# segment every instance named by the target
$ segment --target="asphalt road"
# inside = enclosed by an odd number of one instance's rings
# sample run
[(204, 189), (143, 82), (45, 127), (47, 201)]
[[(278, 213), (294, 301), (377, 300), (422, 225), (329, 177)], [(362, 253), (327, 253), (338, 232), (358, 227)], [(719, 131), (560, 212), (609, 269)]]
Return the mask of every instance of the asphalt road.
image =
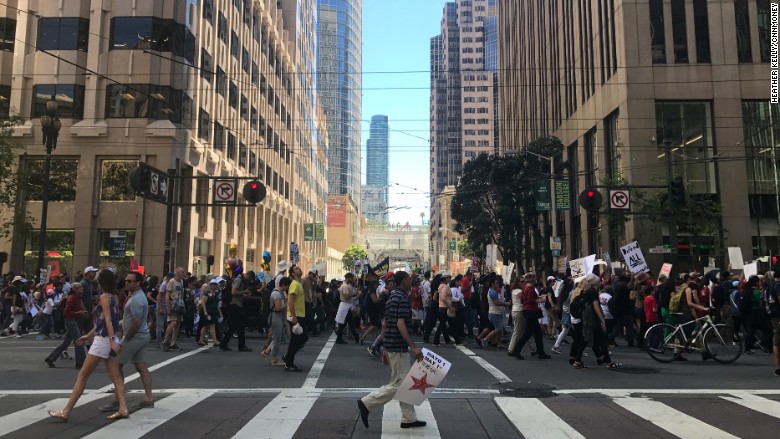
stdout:
[[(417, 408), (418, 417), (429, 425), (417, 430), (399, 430), (400, 411), (395, 401), (371, 413), (368, 430), (360, 423), (355, 399), (388, 382), (389, 370), (357, 344), (335, 345), (324, 336), (312, 338), (295, 362), (305, 371), (293, 374), (267, 365), (260, 353), (263, 341), (257, 334), (249, 334), (250, 353), (222, 352), (214, 348), (198, 348), (192, 339), (179, 341), (184, 351), (164, 353), (149, 345), (148, 357), (153, 370), (156, 407), (134, 412), (129, 419), (111, 423), (96, 408), (110, 400), (111, 384), (101, 365), (89, 381), (86, 392), (66, 425), (46, 418), (46, 409), (62, 408), (75, 378), (74, 360), (59, 360), (53, 370), (42, 361), (57, 341), (35, 341), (33, 336), (0, 339), (0, 435), (19, 437), (193, 438), (198, 437), (297, 438), (372, 438), (419, 437), (468, 438), (645, 437), (713, 438), (718, 437), (775, 437), (780, 427), (780, 379), (774, 377), (770, 355), (743, 356), (732, 365), (722, 365), (690, 355), (687, 363), (659, 364), (638, 350), (618, 346), (612, 357), (624, 366), (615, 372), (596, 365), (592, 354), (586, 360), (590, 368), (577, 371), (567, 364), (568, 355), (555, 355), (549, 360), (537, 360), (524, 350), (525, 360), (514, 359), (502, 351), (477, 349), (472, 343), (463, 348), (426, 346), (453, 363), (449, 374), (427, 402)], [(142, 399), (142, 386), (131, 367), (126, 369), (130, 406)]]

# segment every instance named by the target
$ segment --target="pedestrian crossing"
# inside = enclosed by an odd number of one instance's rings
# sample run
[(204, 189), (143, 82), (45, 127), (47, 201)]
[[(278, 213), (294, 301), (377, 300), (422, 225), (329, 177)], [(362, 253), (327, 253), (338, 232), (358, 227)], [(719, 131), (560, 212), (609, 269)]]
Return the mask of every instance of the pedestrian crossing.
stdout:
[[(775, 437), (780, 428), (780, 391), (672, 390), (605, 390), (591, 389), (555, 392), (555, 396), (544, 398), (516, 398), (486, 391), (469, 393), (442, 389), (416, 409), (418, 418), (428, 423), (421, 429), (400, 429), (401, 412), (397, 403), (393, 401), (370, 415), (370, 427), (367, 431), (358, 419), (356, 399), (371, 389), (166, 389), (156, 392), (155, 408), (134, 411), (128, 419), (112, 422), (96, 409), (112, 399), (111, 393), (85, 393), (67, 424), (46, 418), (46, 410), (62, 408), (66, 401), (62, 394), (23, 393), (18, 391), (0, 394), (0, 437), (110, 438), (115, 439), (151, 438), (188, 437), (277, 438), (417, 438), (426, 439), (470, 437), (533, 438), (672, 437), (695, 439)], [(143, 398), (142, 392), (130, 391), (127, 403), (132, 406)]]

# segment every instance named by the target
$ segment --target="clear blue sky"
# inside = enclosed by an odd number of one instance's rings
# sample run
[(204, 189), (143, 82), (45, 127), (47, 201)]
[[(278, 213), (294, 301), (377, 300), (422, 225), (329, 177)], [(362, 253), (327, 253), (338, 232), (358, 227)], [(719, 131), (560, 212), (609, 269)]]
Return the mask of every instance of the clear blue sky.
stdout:
[[(373, 115), (381, 114), (389, 116), (389, 161), (390, 205), (395, 207), (408, 206), (409, 209), (393, 209), (389, 210), (391, 222), (420, 224), (420, 214), (425, 212), (425, 220), (429, 215), (430, 191), (429, 142), (429, 100), (430, 38), (439, 34), (444, 0), (363, 0), (363, 120), (368, 121)], [(364, 122), (362, 126), (363, 136), (363, 171), (365, 172), (365, 144), (368, 137), (369, 122)], [(402, 71), (424, 71), (420, 73), (398, 74), (381, 74), (369, 72), (397, 72)], [(413, 90), (403, 90), (398, 88), (418, 88)], [(382, 91), (376, 88), (389, 88)]]

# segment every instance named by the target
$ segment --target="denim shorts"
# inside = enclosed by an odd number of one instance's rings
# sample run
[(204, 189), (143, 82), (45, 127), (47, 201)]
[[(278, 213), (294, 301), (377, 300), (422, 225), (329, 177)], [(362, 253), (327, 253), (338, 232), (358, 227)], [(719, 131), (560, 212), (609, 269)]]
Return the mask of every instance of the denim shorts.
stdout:
[(504, 318), (503, 314), (495, 314), (491, 313), (487, 316), (489, 316), (489, 320), (495, 329), (499, 330), (503, 328), (504, 326)]

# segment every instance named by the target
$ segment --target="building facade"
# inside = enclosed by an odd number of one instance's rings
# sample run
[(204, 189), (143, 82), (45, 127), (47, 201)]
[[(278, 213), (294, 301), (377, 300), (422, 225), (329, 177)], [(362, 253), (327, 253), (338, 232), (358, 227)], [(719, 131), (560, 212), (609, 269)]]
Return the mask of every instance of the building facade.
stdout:
[[(500, 2), (499, 20), (501, 80), (500, 107), (502, 112), (501, 147), (508, 153), (538, 137), (552, 135), (561, 138), (566, 150), (554, 160), (570, 183), (574, 210), (559, 213), (557, 228), (564, 241), (564, 253), (572, 257), (608, 251), (615, 255), (619, 246), (636, 239), (645, 248), (669, 244), (669, 226), (631, 218), (625, 225), (608, 217), (588, 215), (577, 207), (576, 195), (585, 188), (604, 180), (622, 178), (633, 185), (666, 185), (664, 161), (671, 150), (674, 174), (683, 177), (692, 196), (721, 203), (724, 212), (709, 237), (681, 233), (678, 242), (680, 270), (707, 267), (709, 257), (715, 257), (717, 266), (727, 267), (722, 251), (728, 246), (740, 246), (747, 259), (779, 252), (778, 189), (778, 106), (769, 106), (770, 1), (758, 0), (715, 1), (647, 0), (640, 1), (598, 0), (550, 2), (542, 1), (510, 0)], [(660, 268), (661, 256), (650, 255), (651, 269)]]
[[(299, 54), (292, 45), (304, 37), (289, 37), (281, 11), (288, 1), (217, 0), (166, 2), (113, 2), (108, 10), (100, 0), (64, 3), (11, 0), (0, 7), (0, 18), (15, 27), (15, 48), (0, 55), (0, 78), (12, 112), (24, 120), (14, 131), (15, 138), (24, 148), (18, 165), (33, 175), (30, 185), (20, 191), (20, 203), (36, 221), (40, 219), (43, 152), (39, 119), (51, 98), (59, 103), (58, 115), (63, 124), (54, 156), (46, 241), (47, 263), (60, 272), (74, 274), (88, 265), (115, 266), (123, 270), (138, 262), (150, 273), (161, 274), (164, 267), (183, 266), (195, 274), (221, 271), (231, 243), (235, 245), (246, 269), (259, 269), (263, 251), (269, 251), (274, 261), (290, 257), (290, 242), (303, 242), (303, 223), (324, 221), (326, 130), (319, 113), (309, 112), (312, 129), (301, 130), (298, 121), (308, 119), (298, 104), (302, 78), (310, 77), (315, 67), (299, 61), (312, 56)], [(165, 260), (167, 206), (137, 197), (129, 186), (128, 172), (140, 162), (173, 172), (181, 178), (173, 188), (175, 206), (171, 210), (170, 260)], [(256, 178), (267, 185), (268, 196), (258, 206), (247, 208), (213, 205), (214, 189), (209, 177)], [(38, 235), (17, 230), (11, 242), (0, 243), (0, 247), (10, 249), (12, 271), (35, 272)], [(297, 4), (307, 18), (317, 16), (310, 1)], [(309, 197), (312, 205), (303, 209), (294, 198), (299, 191)], [(125, 249), (115, 249), (117, 237), (124, 238)], [(214, 255), (216, 267), (206, 265), (208, 255)], [(300, 144), (309, 144), (312, 152), (301, 153)]]
[(362, 82), (362, 0), (318, 0), (319, 12), (317, 32), (318, 40), (318, 71), (317, 80), (319, 99), (327, 118), (329, 138), (329, 161), (328, 178), (329, 195), (349, 195), (357, 205), (360, 212), (362, 174), (361, 167)]
[(389, 191), (389, 131), (388, 117), (383, 115), (376, 115), (371, 118), (370, 135), (366, 145), (366, 184), (362, 190), (362, 212), (368, 221), (375, 224), (383, 224), (388, 222)]
[[(442, 194), (446, 187), (457, 185), (465, 162), (482, 153), (494, 154), (497, 149), (496, 125), (498, 121), (495, 102), (498, 75), (495, 63), (496, 57), (489, 56), (491, 47), (494, 52), (498, 44), (494, 18), (498, 12), (494, 0), (461, 0), (445, 3), (441, 25), (441, 34), (431, 39), (431, 97), (430, 101), (431, 171), (431, 242), (438, 246), (452, 221), (443, 215)], [(435, 253), (441, 249), (435, 248)]]

